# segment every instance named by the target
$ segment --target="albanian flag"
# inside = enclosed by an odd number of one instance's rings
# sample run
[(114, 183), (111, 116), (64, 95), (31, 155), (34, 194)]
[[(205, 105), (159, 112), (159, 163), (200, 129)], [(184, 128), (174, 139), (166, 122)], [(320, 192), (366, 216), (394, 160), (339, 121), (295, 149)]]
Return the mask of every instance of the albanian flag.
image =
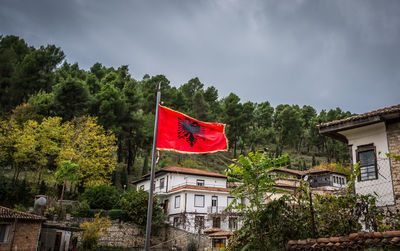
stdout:
[(225, 124), (219, 123), (209, 123), (196, 120), (186, 115), (170, 109), (166, 107), (159, 105), (159, 114), (158, 123), (157, 142), (156, 147), (160, 150), (167, 150), (188, 153), (204, 153), (220, 151), (227, 151), (228, 147), (227, 140), (225, 134)]

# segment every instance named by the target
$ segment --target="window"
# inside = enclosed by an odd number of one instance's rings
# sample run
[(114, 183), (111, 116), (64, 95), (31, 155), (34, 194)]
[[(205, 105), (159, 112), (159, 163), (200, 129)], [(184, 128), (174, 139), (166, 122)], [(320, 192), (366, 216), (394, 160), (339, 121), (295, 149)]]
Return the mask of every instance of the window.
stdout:
[(216, 196), (212, 196), (212, 201), (211, 206), (213, 207), (217, 207), (218, 203), (218, 197)]
[(199, 186), (204, 186), (205, 182), (203, 181), (205, 180), (199, 179), (196, 180), (196, 185)]
[(180, 224), (180, 217), (174, 217), (173, 220), (173, 225), (174, 227), (178, 227)]
[(180, 208), (180, 195), (176, 196), (175, 197), (175, 208)]
[(9, 234), (11, 225), (9, 224), (0, 224), (0, 243), (7, 243), (8, 241)]
[(204, 207), (204, 202), (205, 198), (204, 195), (195, 195), (194, 206), (197, 207)]
[(142, 185), (138, 188), (141, 190), (144, 190), (144, 185)]
[(237, 229), (237, 218), (235, 217), (230, 217), (229, 220), (229, 228), (230, 230), (234, 230)]
[(212, 239), (212, 242), (213, 248), (225, 248), (226, 246), (225, 242), (227, 241), (224, 239)]
[(363, 181), (377, 179), (377, 172), (376, 157), (375, 148), (371, 143), (370, 145), (360, 146), (357, 149), (357, 161), (359, 162), (360, 170), (360, 174), (358, 178), (359, 181)]
[(160, 180), (160, 189), (163, 189), (164, 187), (164, 180), (166, 179), (162, 178)]
[(221, 226), (221, 218), (219, 217), (213, 217), (213, 228), (220, 228)]
[(204, 216), (195, 216), (195, 228), (198, 229), (204, 229)]
[(227, 206), (228, 206), (233, 202), (234, 198), (235, 197), (227, 197)]

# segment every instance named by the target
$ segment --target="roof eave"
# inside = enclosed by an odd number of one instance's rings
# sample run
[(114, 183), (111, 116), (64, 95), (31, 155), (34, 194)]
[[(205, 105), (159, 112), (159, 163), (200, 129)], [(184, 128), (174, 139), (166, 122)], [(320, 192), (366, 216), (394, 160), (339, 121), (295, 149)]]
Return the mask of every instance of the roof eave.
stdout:
[(375, 116), (367, 117), (362, 119), (346, 121), (342, 123), (335, 124), (326, 126), (320, 125), (318, 127), (320, 135), (321, 134), (341, 141), (347, 144), (348, 142), (347, 138), (343, 135), (339, 133), (341, 131), (348, 130), (356, 128), (373, 124), (378, 123), (384, 121), (384, 120), (381, 116), (377, 115)]

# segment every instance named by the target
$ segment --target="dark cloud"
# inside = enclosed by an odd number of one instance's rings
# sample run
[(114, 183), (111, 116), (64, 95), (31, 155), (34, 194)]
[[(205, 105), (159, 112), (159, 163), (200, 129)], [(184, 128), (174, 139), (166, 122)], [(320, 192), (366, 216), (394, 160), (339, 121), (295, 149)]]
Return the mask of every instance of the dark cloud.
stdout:
[(215, 85), (223, 97), (234, 91), (245, 101), (250, 100), (256, 102), (268, 100), (274, 105), (284, 103), (304, 105), (308, 104), (320, 109), (328, 109), (338, 107), (355, 112), (363, 112), (381, 107), (400, 103), (400, 51), (398, 47), (400, 41), (400, 1), (381, 1), (344, 0), (330, 1), (308, 0), (287, 1), (235, 0), (183, 1), (125, 1), (73, 0), (69, 1), (39, 0), (34, 1), (0, 0), (0, 33), (20, 35), (30, 44), (37, 46), (49, 43), (58, 45), (66, 52), (68, 62), (76, 62), (87, 69), (97, 61), (109, 66), (129, 65), (133, 76), (139, 80), (145, 74), (165, 74), (176, 87), (197, 76), (207, 85)]

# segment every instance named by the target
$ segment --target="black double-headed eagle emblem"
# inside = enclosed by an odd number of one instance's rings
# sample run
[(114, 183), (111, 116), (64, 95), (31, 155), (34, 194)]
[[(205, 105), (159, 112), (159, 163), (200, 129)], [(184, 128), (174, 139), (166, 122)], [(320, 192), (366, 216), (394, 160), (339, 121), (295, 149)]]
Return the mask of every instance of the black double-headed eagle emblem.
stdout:
[(178, 118), (178, 137), (179, 139), (184, 138), (186, 139), (187, 143), (189, 143), (191, 147), (200, 139), (204, 139), (204, 131), (205, 131), (204, 127), (199, 124), (198, 122), (194, 121), (192, 121), (188, 118)]

